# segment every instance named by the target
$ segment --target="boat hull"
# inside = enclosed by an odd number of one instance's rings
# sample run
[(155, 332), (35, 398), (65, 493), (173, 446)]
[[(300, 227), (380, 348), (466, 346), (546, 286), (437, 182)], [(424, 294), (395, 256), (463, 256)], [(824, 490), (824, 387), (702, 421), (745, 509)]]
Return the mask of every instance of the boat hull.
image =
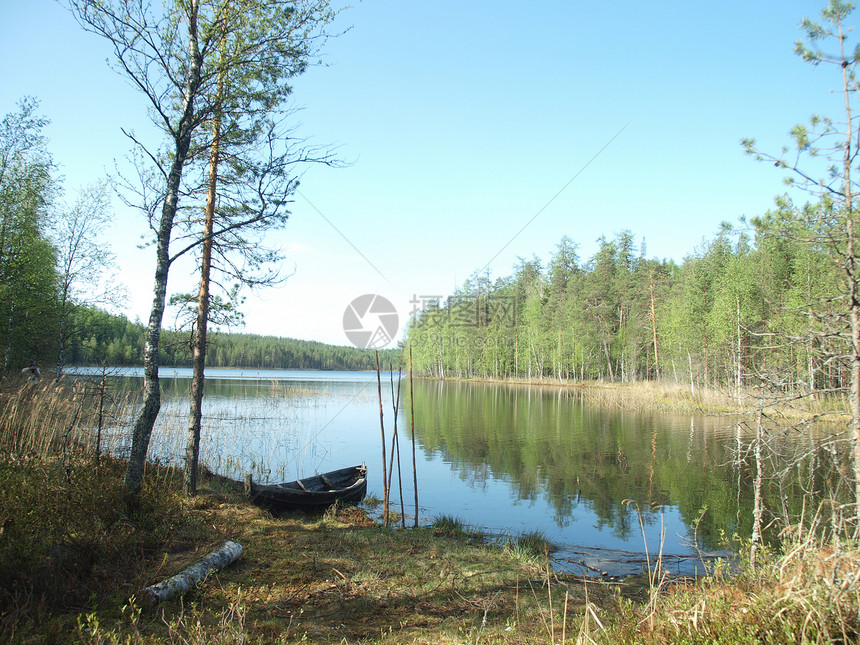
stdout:
[(264, 485), (255, 483), (249, 473), (245, 479), (246, 494), (253, 503), (279, 510), (291, 510), (314, 511), (323, 510), (336, 503), (353, 504), (360, 502), (364, 498), (367, 489), (366, 466), (362, 465), (337, 470), (290, 482)]

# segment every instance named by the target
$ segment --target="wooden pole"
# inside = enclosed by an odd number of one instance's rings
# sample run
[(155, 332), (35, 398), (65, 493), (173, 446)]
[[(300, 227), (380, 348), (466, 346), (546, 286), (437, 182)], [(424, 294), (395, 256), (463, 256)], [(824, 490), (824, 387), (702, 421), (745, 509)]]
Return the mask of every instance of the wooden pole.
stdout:
[(410, 365), (409, 375), (410, 381), (410, 404), (411, 424), (412, 446), (413, 476), (414, 498), (415, 507), (414, 522), (414, 526), (417, 527), (419, 519), (418, 493), (417, 478), (416, 455), (415, 429), (414, 416), (414, 397), (413, 374), (412, 347), (410, 343), (409, 351)]
[(381, 432), (382, 446), (382, 464), (383, 486), (383, 522), (384, 526), (388, 527), (389, 505), (388, 490), (389, 490), (387, 474), (386, 451), (386, 445), (384, 425), (384, 416), (381, 389), (381, 376), (379, 363), (378, 350), (375, 351), (378, 386), (378, 394)]
[(393, 480), (393, 470), (395, 451), (397, 459), (398, 482), (401, 511), (401, 525), (405, 529), (405, 509), (403, 497), (400, 454), (399, 435), (397, 431), (398, 414), (400, 401), (401, 381), (402, 381), (401, 370), (399, 369), (396, 396), (395, 395), (393, 379), (393, 368), (390, 364), (390, 369), (392, 393), (394, 418), (394, 426), (392, 443), (391, 466), (389, 470), (391, 475), (391, 480)]

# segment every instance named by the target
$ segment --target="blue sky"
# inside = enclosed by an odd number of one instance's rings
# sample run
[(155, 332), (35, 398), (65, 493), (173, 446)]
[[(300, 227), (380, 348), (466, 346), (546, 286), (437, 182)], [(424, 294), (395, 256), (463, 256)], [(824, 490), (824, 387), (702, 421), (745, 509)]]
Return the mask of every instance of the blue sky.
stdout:
[[(744, 155), (739, 141), (750, 135), (773, 152), (789, 142), (788, 130), (814, 113), (838, 115), (837, 76), (829, 68), (814, 69), (792, 54), (801, 18), (818, 15), (823, 3), (785, 0), (709, 3), (665, 2), (449, 2), (358, 1), (339, 16), (337, 27), (351, 29), (325, 46), (323, 66), (312, 68), (293, 85), (301, 132), (315, 143), (335, 145), (347, 168), (308, 167), (287, 228), (270, 239), (288, 250), (284, 271), (293, 275), (280, 287), (251, 295), (245, 305), (247, 331), (347, 344), (341, 317), (350, 300), (365, 293), (379, 293), (393, 302), (405, 320), (415, 296), (445, 296), (487, 262), (493, 277), (509, 275), (518, 257), (548, 259), (563, 234), (577, 242), (583, 260), (595, 253), (597, 237), (628, 229), (647, 243), (647, 256), (681, 260), (715, 232), (721, 222), (764, 213), (783, 189), (779, 172)], [(145, 104), (124, 79), (105, 65), (111, 49), (95, 36), (83, 32), (64, 8), (52, 0), (0, 0), (0, 113), (11, 112), (20, 96), (35, 95), (52, 124), (47, 132), (56, 161), (61, 165), (68, 196), (120, 164), (130, 147), (119, 128), (147, 132)], [(106, 233), (129, 290), (127, 316), (148, 318), (154, 255), (135, 246), (146, 230), (143, 221), (117, 203), (116, 226)], [(171, 274), (170, 291), (189, 291), (195, 283), (189, 266), (176, 266)]]

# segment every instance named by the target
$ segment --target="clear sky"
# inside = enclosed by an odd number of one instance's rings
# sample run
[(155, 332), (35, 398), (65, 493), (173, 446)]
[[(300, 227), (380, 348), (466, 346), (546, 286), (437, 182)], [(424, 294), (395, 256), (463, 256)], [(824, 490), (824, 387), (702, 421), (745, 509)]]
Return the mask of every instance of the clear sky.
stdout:
[[(287, 228), (270, 239), (288, 249), (284, 272), (293, 274), (282, 286), (250, 296), (245, 305), (247, 331), (347, 345), (342, 313), (352, 299), (369, 292), (383, 295), (396, 305), (403, 323), (416, 299), (447, 296), (472, 273), (488, 265), (493, 278), (511, 274), (518, 257), (548, 259), (563, 234), (577, 242), (583, 260), (595, 253), (597, 239), (627, 229), (647, 244), (647, 257), (682, 259), (716, 231), (721, 222), (764, 213), (783, 189), (779, 172), (744, 155), (739, 140), (752, 136), (774, 153), (789, 142), (788, 130), (814, 113), (838, 115), (837, 76), (827, 66), (816, 70), (792, 54), (803, 16), (817, 17), (824, 3), (792, 0), (730, 0), (722, 2), (516, 2), (364, 0), (343, 11), (336, 26), (350, 30), (324, 47), (325, 66), (312, 68), (293, 85), (301, 132), (315, 143), (335, 145), (347, 168), (308, 167)], [(145, 101), (105, 63), (111, 49), (96, 36), (83, 32), (63, 6), (53, 0), (0, 0), (0, 114), (9, 113), (22, 95), (36, 96), (51, 124), (47, 132), (69, 196), (122, 163), (130, 147), (120, 128), (146, 132)], [(106, 233), (129, 291), (126, 315), (148, 319), (155, 254), (135, 247), (146, 230), (143, 220), (117, 203), (116, 225)], [(193, 290), (195, 282), (188, 267), (176, 266), (171, 274), (170, 292)]]

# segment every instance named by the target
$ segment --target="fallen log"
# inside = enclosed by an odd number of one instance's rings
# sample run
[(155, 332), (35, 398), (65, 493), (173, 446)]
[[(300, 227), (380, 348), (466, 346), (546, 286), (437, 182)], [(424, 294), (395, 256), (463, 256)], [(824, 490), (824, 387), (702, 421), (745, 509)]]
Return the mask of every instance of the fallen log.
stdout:
[(143, 591), (144, 595), (154, 604), (165, 601), (176, 596), (185, 594), (198, 584), (203, 582), (211, 572), (219, 570), (231, 564), (241, 556), (243, 549), (241, 545), (232, 541), (226, 541), (217, 549), (186, 569), (170, 578), (154, 585), (146, 587)]

